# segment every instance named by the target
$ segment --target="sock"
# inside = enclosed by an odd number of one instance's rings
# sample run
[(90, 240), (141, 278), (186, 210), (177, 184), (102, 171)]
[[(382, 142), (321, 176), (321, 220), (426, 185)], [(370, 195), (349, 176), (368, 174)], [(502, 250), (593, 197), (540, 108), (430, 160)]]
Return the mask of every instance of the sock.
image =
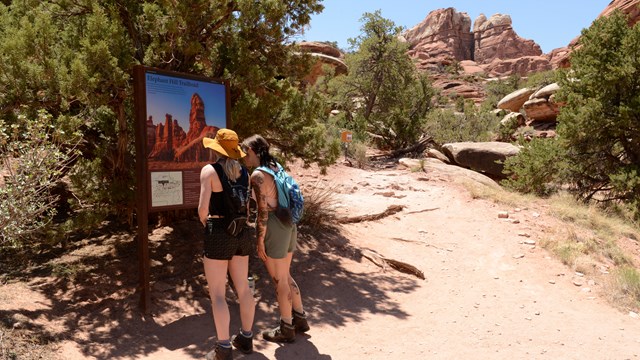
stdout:
[(285, 318), (281, 317), (281, 320), (285, 322), (286, 324), (291, 325), (292, 325), (292, 320), (291, 316), (290, 318)]
[(248, 331), (248, 332), (243, 330), (242, 328), (240, 331), (241, 335), (247, 338), (251, 338), (253, 335), (252, 331)]
[(303, 309), (302, 311), (293, 310), (294, 315), (298, 315), (300, 317), (304, 317), (302, 318), (306, 317), (306, 314)]
[(222, 346), (224, 348), (231, 348), (231, 344), (230, 340), (221, 340), (223, 341), (218, 341), (218, 344)]

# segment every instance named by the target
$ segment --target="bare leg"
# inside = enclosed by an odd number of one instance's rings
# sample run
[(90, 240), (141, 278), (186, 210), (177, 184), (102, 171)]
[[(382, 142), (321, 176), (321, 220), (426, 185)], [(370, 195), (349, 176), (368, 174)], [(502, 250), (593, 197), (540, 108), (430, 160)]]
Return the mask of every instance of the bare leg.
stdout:
[[(288, 280), (291, 294), (292, 302), (292, 308), (299, 313), (304, 313), (300, 289), (297, 284), (293, 278), (290, 274), (290, 271), (288, 271)], [(293, 252), (289, 252), (286, 258), (288, 263), (287, 268), (290, 269), (293, 255)]]
[(255, 301), (248, 285), (248, 266), (249, 256), (234, 256), (229, 264), (229, 272), (235, 286), (240, 306), (240, 313), (242, 330), (251, 333), (255, 314)]
[(209, 294), (211, 299), (214, 322), (218, 341), (228, 341), (230, 338), (229, 332), (230, 316), (227, 302), (225, 297), (226, 291), (226, 277), (228, 265), (228, 260), (216, 260), (203, 257), (204, 270), (209, 290)]
[(282, 318), (286, 322), (291, 323), (292, 315), (292, 293), (289, 284), (289, 262), (288, 257), (277, 259), (267, 257), (265, 264), (269, 273), (273, 280), (276, 291), (276, 295), (279, 306), (281, 320)]

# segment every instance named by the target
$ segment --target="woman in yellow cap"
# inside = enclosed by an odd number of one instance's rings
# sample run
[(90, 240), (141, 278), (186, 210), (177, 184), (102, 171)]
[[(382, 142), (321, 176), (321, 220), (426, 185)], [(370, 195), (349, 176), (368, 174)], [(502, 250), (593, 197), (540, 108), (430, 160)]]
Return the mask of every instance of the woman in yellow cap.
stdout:
[[(252, 328), (255, 311), (255, 302), (248, 283), (248, 268), (249, 256), (254, 247), (247, 231), (241, 231), (244, 224), (240, 224), (240, 233), (229, 231), (231, 218), (237, 213), (232, 213), (231, 198), (247, 207), (249, 178), (247, 170), (237, 160), (247, 155), (239, 148), (237, 133), (228, 129), (219, 129), (214, 139), (205, 137), (203, 141), (204, 146), (213, 150), (217, 159), (215, 163), (204, 166), (201, 171), (200, 180), (201, 186), (198, 210), (199, 218), (205, 228), (204, 252), (203, 261), (205, 274), (212, 303), (213, 317), (217, 335), (217, 342), (214, 350), (207, 354), (206, 359), (227, 360), (233, 359), (231, 344), (247, 355), (253, 351), (253, 337)], [(229, 329), (230, 315), (225, 295), (228, 271), (235, 287), (240, 306), (241, 328), (238, 334), (231, 338)]]

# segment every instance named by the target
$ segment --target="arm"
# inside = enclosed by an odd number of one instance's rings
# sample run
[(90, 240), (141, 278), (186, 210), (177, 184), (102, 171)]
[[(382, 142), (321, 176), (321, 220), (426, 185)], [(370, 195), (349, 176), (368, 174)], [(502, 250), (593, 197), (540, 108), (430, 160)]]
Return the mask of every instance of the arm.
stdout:
[(264, 244), (267, 229), (268, 211), (268, 206), (264, 191), (265, 174), (261, 171), (257, 170), (251, 174), (251, 184), (256, 197), (257, 209), (256, 229), (257, 235), (257, 252), (259, 257), (265, 262), (267, 257)]
[(214, 175), (217, 179), (217, 174), (212, 166), (207, 165), (202, 168), (200, 176), (200, 193), (198, 209), (198, 214), (200, 222), (204, 225), (206, 224), (206, 220), (208, 216), (210, 197), (211, 199), (212, 185), (212, 178)]

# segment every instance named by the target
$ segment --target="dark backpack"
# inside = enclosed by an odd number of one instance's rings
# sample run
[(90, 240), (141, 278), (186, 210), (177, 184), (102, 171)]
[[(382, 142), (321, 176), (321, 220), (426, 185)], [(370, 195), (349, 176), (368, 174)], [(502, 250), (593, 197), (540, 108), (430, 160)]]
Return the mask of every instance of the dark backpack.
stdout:
[(241, 176), (234, 181), (230, 180), (226, 175), (221, 165), (217, 163), (211, 164), (218, 175), (223, 188), (224, 200), (225, 207), (224, 212), (224, 218), (223, 223), (225, 224), (227, 233), (233, 236), (238, 236), (244, 228), (247, 222), (249, 199), (249, 178), (247, 170), (243, 167), (241, 169)]
[(258, 167), (257, 169), (272, 175), (275, 181), (278, 194), (278, 207), (281, 209), (285, 209), (288, 214), (290, 222), (297, 224), (303, 216), (304, 206), (304, 199), (298, 183), (289, 175), (279, 163), (276, 163), (278, 170), (274, 172), (271, 168), (263, 166)]

